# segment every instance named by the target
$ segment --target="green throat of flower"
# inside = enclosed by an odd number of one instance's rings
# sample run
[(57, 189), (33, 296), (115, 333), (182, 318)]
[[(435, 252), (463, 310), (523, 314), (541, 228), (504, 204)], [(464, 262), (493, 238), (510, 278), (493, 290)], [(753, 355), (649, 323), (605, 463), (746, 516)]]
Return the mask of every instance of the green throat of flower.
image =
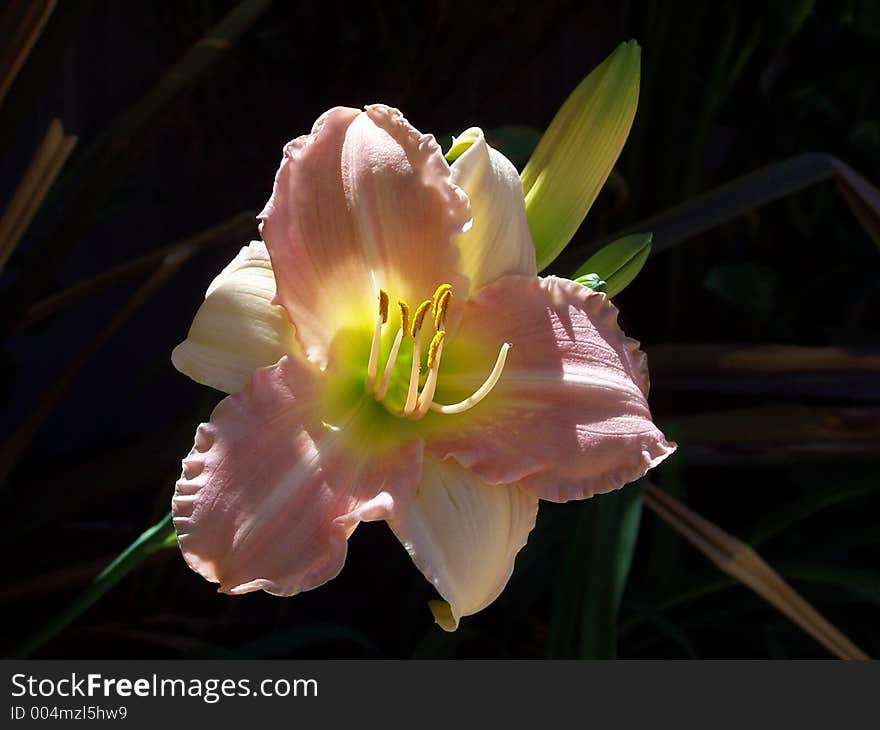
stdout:
[[(482, 385), (466, 398), (454, 404), (444, 405), (433, 402), (438, 382), (440, 365), (446, 338), (446, 319), (453, 296), (453, 287), (449, 284), (441, 284), (435, 291), (431, 299), (424, 300), (413, 312), (405, 301), (398, 301), (401, 323), (395, 336), (384, 368), (380, 369), (380, 346), (384, 327), (388, 324), (389, 295), (383, 288), (378, 291), (378, 312), (371, 345), (366, 377), (364, 384), (365, 392), (387, 408), (396, 417), (419, 420), (430, 411), (447, 415), (462, 413), (474, 407), (489, 394), (501, 378), (510, 344), (502, 343), (494, 366)], [(430, 311), (433, 323), (434, 333), (427, 347), (426, 372), (422, 371), (422, 345), (425, 319)], [(396, 381), (403, 387), (401, 397), (389, 397), (389, 391), (402, 388), (391, 388)], [(407, 347), (411, 348), (411, 358), (408, 374), (404, 354)]]

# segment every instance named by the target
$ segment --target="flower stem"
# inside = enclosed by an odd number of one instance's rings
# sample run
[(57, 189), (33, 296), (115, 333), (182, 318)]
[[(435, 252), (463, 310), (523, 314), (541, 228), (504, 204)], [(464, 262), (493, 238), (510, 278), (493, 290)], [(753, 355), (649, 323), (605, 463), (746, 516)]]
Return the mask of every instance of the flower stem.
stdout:
[(87, 610), (135, 568), (155, 552), (175, 544), (175, 534), (170, 511), (158, 522), (146, 530), (109, 564), (80, 595), (75, 598), (66, 608), (29, 636), (10, 653), (13, 658), (23, 658), (29, 656), (61, 632)]

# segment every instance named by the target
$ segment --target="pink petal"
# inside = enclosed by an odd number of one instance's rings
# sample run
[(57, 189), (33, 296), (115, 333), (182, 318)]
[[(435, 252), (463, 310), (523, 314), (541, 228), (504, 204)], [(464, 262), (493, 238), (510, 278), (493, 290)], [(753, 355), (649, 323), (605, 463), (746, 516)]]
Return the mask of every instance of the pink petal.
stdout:
[(431, 295), (439, 284), (448, 282), (465, 292), (468, 282), (456, 272), (457, 250), (451, 238), (466, 228), (471, 217), (465, 194), (452, 183), (451, 173), (433, 136), (420, 134), (394, 109), (375, 104), (363, 112), (348, 108), (333, 108), (316, 121), (311, 134), (288, 142), (271, 197), (260, 217), (262, 234), (270, 252), (277, 283), (277, 301), (286, 308), (308, 357), (324, 368), (330, 343), (337, 332), (345, 327), (370, 328), (375, 320), (377, 288), (385, 288), (394, 300), (405, 299), (413, 306)]
[(316, 408), (321, 392), (315, 367), (297, 357), (284, 357), (274, 366), (258, 370), (244, 390), (221, 401), (209, 421), (198, 428), (193, 449), (183, 463), (183, 474), (176, 487), (172, 511), (180, 545), (188, 565), (207, 579), (219, 583), (221, 592), (237, 594), (261, 589), (276, 595), (291, 595), (320, 585), (339, 574), (345, 559), (348, 537), (361, 520), (385, 519), (393, 512), (396, 496), (411, 494), (420, 475), (422, 444), (416, 439), (392, 451), (369, 452), (362, 444), (353, 444), (345, 427), (331, 428), (321, 422)]
[(617, 323), (617, 310), (605, 296), (571, 281), (556, 278), (506, 277), (487, 287), (467, 302), (459, 330), (444, 352), (436, 403), (451, 403), (460, 400), (480, 384), (491, 369), (498, 348), (504, 341), (512, 344), (501, 379), (493, 391), (473, 409), (459, 416), (433, 414), (428, 449), (440, 457), (451, 456), (490, 483), (518, 482), (522, 488), (543, 499), (565, 501), (610, 491), (638, 478), (669, 455), (675, 448), (653, 423), (646, 398), (648, 390), (647, 364), (637, 342), (624, 336)]

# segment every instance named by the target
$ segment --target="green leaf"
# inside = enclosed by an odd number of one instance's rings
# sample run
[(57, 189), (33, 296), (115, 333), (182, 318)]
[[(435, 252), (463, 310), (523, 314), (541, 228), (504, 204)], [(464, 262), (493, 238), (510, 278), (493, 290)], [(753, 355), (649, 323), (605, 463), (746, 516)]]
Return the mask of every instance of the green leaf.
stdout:
[(804, 463), (810, 460), (819, 462), (837, 459), (875, 458), (880, 437), (880, 409), (827, 406), (787, 403), (689, 414), (664, 422), (664, 429), (675, 427), (682, 445), (677, 457), (685, 463), (718, 464), (755, 464)]
[(849, 166), (834, 156), (823, 153), (806, 153), (781, 162), (768, 165), (636, 223), (605, 238), (584, 247), (582, 253), (574, 250), (566, 252), (565, 260), (574, 263), (588, 251), (600, 249), (608, 243), (632, 232), (648, 230), (653, 232), (653, 256), (661, 253), (705, 232), (763, 206), (821, 182), (834, 181), (840, 194), (857, 220), (880, 248), (880, 191)]
[(794, 500), (788, 503), (776, 506), (765, 515), (746, 535), (746, 541), (754, 547), (759, 546), (773, 537), (826, 508), (855, 499), (859, 499), (878, 493), (880, 486), (875, 474), (865, 476), (836, 480), (815, 488), (805, 490)]
[(575, 273), (575, 280), (585, 285), (590, 286), (585, 279), (592, 275), (604, 281), (605, 285), (603, 290), (610, 297), (616, 296), (632, 282), (641, 270), (650, 255), (652, 238), (652, 233), (640, 233), (630, 235), (613, 242), (589, 258)]
[(617, 654), (617, 619), (621, 601), (631, 566), (639, 528), (642, 506), (642, 494), (641, 485), (633, 485), (605, 495), (598, 505), (596, 530), (592, 541), (591, 560), (591, 579), (581, 616), (580, 645), (579, 658), (614, 658)]
[(632, 125), (638, 100), (640, 77), (640, 48), (634, 40), (622, 44), (581, 82), (564, 103), (550, 124), (521, 175), (528, 222), (536, 248), (537, 267), (539, 271), (551, 264), (568, 243), (584, 219), (616, 162)]
[(45, 625), (29, 636), (12, 652), (12, 656), (22, 658), (31, 654), (62, 631), (154, 552), (175, 544), (170, 538), (175, 535), (170, 511), (164, 518), (146, 530), (133, 542), (95, 578), (91, 585)]
[(880, 573), (873, 571), (837, 564), (814, 563), (796, 562), (779, 566), (779, 571), (782, 575), (791, 580), (831, 585), (841, 589), (864, 601), (880, 606)]
[(642, 495), (641, 485), (637, 483), (610, 493), (591, 498), (580, 505), (580, 516), (562, 565), (554, 599), (545, 655), (554, 658), (612, 658), (616, 656), (617, 638), (617, 615), (631, 564), (641, 515)]

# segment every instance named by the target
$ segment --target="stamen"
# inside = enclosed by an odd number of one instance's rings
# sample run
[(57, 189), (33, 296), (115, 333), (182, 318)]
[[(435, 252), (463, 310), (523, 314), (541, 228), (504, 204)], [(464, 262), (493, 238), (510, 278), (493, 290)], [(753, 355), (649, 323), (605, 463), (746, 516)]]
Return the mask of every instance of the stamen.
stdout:
[(374, 389), (378, 366), (378, 357), (381, 338), (381, 329), (383, 324), (387, 322), (389, 299), (387, 292), (383, 289), (379, 289), (378, 296), (378, 316), (375, 327), (371, 347), (366, 380), (365, 381), (365, 392), (369, 394)]
[(384, 289), (380, 289), (378, 293), (378, 303), (379, 315), (383, 324), (387, 321), (388, 316), (389, 300), (388, 294)]
[(393, 343), (384, 371), (381, 383), (375, 395), (376, 400), (381, 402), (387, 393), (389, 385), (404, 334), (404, 328), (398, 330)]
[(412, 415), (413, 418), (420, 418), (424, 416), (430, 408), (436, 389), (439, 373), (439, 367), (442, 354), (443, 343), (445, 336), (445, 330), (440, 330), (435, 335), (431, 342), (429, 349), (428, 360), (429, 371), (426, 380), (425, 384), (419, 396), (417, 405)]
[(451, 288), (443, 293), (437, 303), (434, 313), (434, 324), (435, 330), (440, 330), (445, 324), (445, 318), (452, 296)]
[[(407, 398), (404, 408), (404, 416), (409, 417), (413, 412), (417, 404), (419, 379), (420, 377), (420, 357), (421, 331), (415, 330), (413, 336), (413, 346), (412, 363)], [(426, 304), (431, 305), (429, 300)]]
[[(379, 349), (381, 340), (381, 332), (384, 321), (380, 313), (377, 319), (372, 340), (367, 372), (367, 376), (365, 382), (365, 392), (368, 394), (373, 392), (377, 373)], [(380, 308), (381, 306), (381, 295), (380, 297)]]
[(414, 338), (419, 331), (421, 330), (422, 324), (427, 312), (432, 306), (432, 300), (424, 300), (417, 308), (413, 317), (411, 333)]
[(491, 372), (484, 382), (471, 396), (460, 402), (449, 405), (441, 405), (433, 402), (429, 405), (431, 410), (439, 413), (448, 415), (462, 413), (472, 408), (488, 395), (499, 381), (506, 362), (507, 353), (511, 346), (511, 343), (504, 343), (501, 347), (494, 366)]
[(449, 283), (439, 285), (432, 296), (432, 312), (436, 318), (437, 308), (440, 300), (445, 293), (452, 290), (452, 287)]
[(401, 328), (405, 336), (409, 331), (410, 310), (408, 304), (400, 299), (398, 303), (401, 315)]
[(435, 362), (438, 357), (438, 352), (446, 334), (446, 330), (441, 330), (436, 332), (430, 343), (428, 352), (427, 365), (429, 369), (433, 367)]

